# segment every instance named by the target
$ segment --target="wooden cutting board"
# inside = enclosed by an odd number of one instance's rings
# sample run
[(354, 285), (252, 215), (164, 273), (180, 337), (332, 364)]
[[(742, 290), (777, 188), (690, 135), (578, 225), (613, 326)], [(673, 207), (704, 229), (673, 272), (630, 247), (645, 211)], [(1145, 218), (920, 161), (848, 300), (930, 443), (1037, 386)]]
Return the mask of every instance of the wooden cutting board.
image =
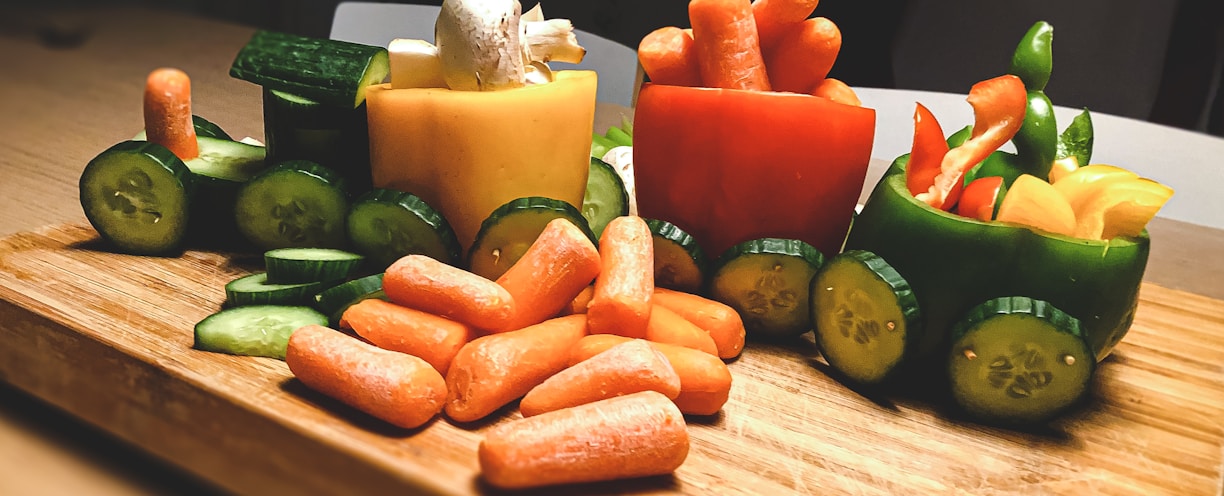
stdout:
[[(88, 225), (61, 225), (0, 239), (0, 378), (237, 493), (310, 494), (471, 493), (491, 492), (480, 482), (475, 448), (487, 426), (520, 417), (512, 406), (477, 426), (457, 426), (442, 418), (413, 431), (396, 430), (304, 388), (281, 361), (198, 352), (191, 349), (193, 324), (219, 308), (227, 281), (256, 269), (258, 261), (195, 250), (173, 259), (109, 254)], [(717, 417), (689, 419), (693, 445), (687, 462), (672, 476), (558, 489), (554, 493), (825, 494), (1075, 493), (1110, 494), (1220, 494), (1224, 469), (1224, 302), (1147, 284), (1130, 334), (1098, 371), (1090, 402), (1045, 429), (1021, 433), (956, 420), (943, 405), (908, 398), (869, 399), (830, 379), (808, 340), (787, 347), (754, 345), (730, 365), (735, 381), (730, 401)]]

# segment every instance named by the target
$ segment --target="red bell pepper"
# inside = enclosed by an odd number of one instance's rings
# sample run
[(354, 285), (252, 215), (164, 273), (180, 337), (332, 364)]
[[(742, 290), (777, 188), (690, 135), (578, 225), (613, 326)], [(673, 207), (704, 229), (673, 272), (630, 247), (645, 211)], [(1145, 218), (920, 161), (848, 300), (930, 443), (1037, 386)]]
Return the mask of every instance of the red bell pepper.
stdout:
[(839, 252), (862, 189), (874, 139), (875, 110), (841, 104), (810, 95), (646, 84), (640, 91), (634, 121), (634, 165), (639, 215), (669, 221), (693, 235), (711, 257), (740, 242), (763, 237), (795, 238), (810, 243), (828, 256)]
[[(934, 207), (949, 210), (955, 205), (963, 185), (963, 178), (967, 172), (1014, 136), (1021, 126), (1026, 112), (1027, 96), (1023, 82), (1015, 75), (1005, 75), (977, 83), (972, 87), (967, 99), (974, 109), (975, 122), (971, 138), (961, 145), (948, 151), (941, 160), (938, 174), (924, 191), (915, 195), (920, 200)], [(913, 189), (907, 176), (907, 186)]]
[(999, 176), (988, 176), (975, 179), (965, 187), (956, 207), (956, 214), (982, 221), (989, 221), (993, 219), (998, 205), (1005, 193), (1004, 177)]
[(916, 196), (927, 191), (934, 183), (935, 177), (939, 175), (941, 161), (948, 151), (949, 147), (941, 127), (934, 115), (923, 104), (917, 103), (914, 117), (914, 134), (910, 157), (906, 170), (906, 182), (911, 194)]

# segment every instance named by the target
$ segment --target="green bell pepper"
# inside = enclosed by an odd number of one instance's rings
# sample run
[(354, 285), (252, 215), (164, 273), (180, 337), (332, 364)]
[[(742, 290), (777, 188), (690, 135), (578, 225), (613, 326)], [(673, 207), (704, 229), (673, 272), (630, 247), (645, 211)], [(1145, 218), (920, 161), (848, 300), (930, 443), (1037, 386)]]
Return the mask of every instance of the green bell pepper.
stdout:
[(1104, 358), (1127, 332), (1133, 319), (1149, 251), (1149, 239), (1146, 232), (1136, 237), (1120, 237), (1104, 242), (1036, 232), (1025, 227), (997, 222), (982, 222), (933, 208), (909, 194), (904, 173), (908, 155), (900, 157), (876, 186), (850, 231), (845, 249), (862, 249), (876, 253), (894, 267), (909, 283), (919, 302), (926, 337), (918, 348), (923, 355), (945, 351), (952, 326), (974, 306), (994, 297), (1018, 295), (1045, 300), (1081, 320), (1087, 340), (1098, 360)]

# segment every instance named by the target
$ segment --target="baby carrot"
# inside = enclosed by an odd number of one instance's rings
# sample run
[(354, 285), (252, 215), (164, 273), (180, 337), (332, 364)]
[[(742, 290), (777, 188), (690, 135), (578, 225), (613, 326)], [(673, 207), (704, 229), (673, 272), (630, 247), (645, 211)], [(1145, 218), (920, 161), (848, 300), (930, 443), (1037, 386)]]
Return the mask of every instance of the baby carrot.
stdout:
[(825, 79), (837, 58), (842, 42), (841, 33), (834, 22), (824, 17), (815, 17), (804, 21), (788, 31), (774, 48), (765, 53), (769, 79), (774, 91), (784, 91), (807, 94)]
[(449, 265), (424, 255), (408, 255), (399, 259), (386, 269), (383, 281), (383, 289), (390, 301), (406, 306), (452, 319), (483, 330), (503, 329), (510, 323), (515, 311), (514, 300), (507, 290), (495, 282), (467, 271)]
[(599, 250), (601, 262), (601, 271), (594, 283), (594, 292), (587, 311), (590, 333), (608, 333), (637, 338), (645, 337), (651, 309), (650, 299), (654, 288), (653, 272), (654, 262), (652, 233), (646, 222), (638, 216), (621, 216), (608, 223), (601, 236)]
[(432, 314), (375, 298), (360, 301), (346, 309), (341, 319), (340, 326), (351, 329), (364, 339), (381, 348), (417, 356), (429, 363), (441, 374), (446, 374), (452, 359), (461, 347), (474, 337), (475, 333), (469, 326)]
[(381, 349), (329, 328), (313, 325), (300, 328), (293, 332), (288, 342), (285, 361), (295, 377), (308, 387), (394, 425), (409, 429), (421, 426), (441, 411), (446, 397), (446, 385), (441, 375), (430, 364), (415, 356)]
[(559, 484), (591, 482), (667, 474), (677, 469), (687, 457), (690, 442), (683, 416), (667, 397), (655, 391), (644, 391), (530, 417), (496, 426), (487, 433), (478, 448), (478, 457), (483, 477), (490, 485), (504, 489), (520, 489)]
[(465, 345), (454, 358), (446, 376), (448, 393), (445, 411), (450, 418), (458, 422), (470, 422), (484, 417), (523, 395), (548, 378), (567, 367), (568, 352), (586, 333), (586, 315), (575, 315), (552, 319), (522, 329), (479, 337)]
[(693, 49), (693, 38), (691, 30), (667, 25), (648, 34), (641, 40), (638, 50), (638, 60), (652, 83), (685, 86), (702, 86), (701, 73)]
[(560, 315), (585, 314), (590, 301), (594, 293), (594, 285), (588, 285), (568, 304), (561, 310)]
[(182, 160), (192, 159), (199, 155), (197, 139), (192, 119), (190, 78), (182, 70), (171, 68), (160, 68), (151, 72), (147, 79), (143, 102), (144, 122), (148, 141), (163, 145)]
[(758, 32), (762, 50), (768, 52), (778, 45), (786, 33), (795, 26), (801, 23), (810, 16), (818, 5), (818, 0), (755, 0), (752, 5), (752, 11)]
[(720, 358), (727, 359), (734, 358), (740, 354), (745, 343), (746, 331), (741, 317), (734, 309), (723, 303), (694, 294), (662, 288), (656, 288), (651, 301), (658, 306), (668, 308), (685, 319), (708, 332), (715, 344)]
[(771, 89), (760, 48), (756, 24), (753, 18), (753, 8), (749, 0), (691, 0), (689, 4), (689, 16), (693, 31), (694, 43), (693, 49), (700, 69), (703, 85), (707, 87), (767, 91)]
[(527, 250), (496, 282), (507, 290), (515, 302), (515, 315), (505, 327), (495, 330), (502, 331), (518, 329), (541, 322), (555, 316), (592, 282), (601, 270), (599, 253), (592, 242), (580, 229), (567, 219), (559, 218), (551, 221)]
[[(732, 377), (725, 363), (717, 357), (694, 349), (663, 343), (652, 343), (651, 346), (661, 352), (668, 360), (680, 378), (681, 388), (680, 394), (673, 400), (683, 413), (697, 415), (711, 415), (717, 413), (729, 398)], [(631, 340), (622, 336), (610, 335), (591, 335), (581, 339), (571, 348), (569, 360), (570, 364), (576, 364), (612, 347)]]
[(862, 106), (861, 102), (854, 91), (850, 87), (840, 80), (833, 78), (826, 78), (812, 90), (811, 95), (826, 98), (835, 102), (855, 106)]
[(645, 337), (649, 342), (664, 343), (690, 348), (707, 353), (718, 357), (718, 352), (716, 344), (709, 333), (667, 308), (654, 304), (652, 308)]
[(559, 372), (529, 391), (519, 403), (520, 412), (525, 417), (589, 403), (607, 398), (645, 391), (658, 391), (673, 400), (680, 392), (680, 379), (665, 357), (644, 340), (632, 340), (609, 349)]

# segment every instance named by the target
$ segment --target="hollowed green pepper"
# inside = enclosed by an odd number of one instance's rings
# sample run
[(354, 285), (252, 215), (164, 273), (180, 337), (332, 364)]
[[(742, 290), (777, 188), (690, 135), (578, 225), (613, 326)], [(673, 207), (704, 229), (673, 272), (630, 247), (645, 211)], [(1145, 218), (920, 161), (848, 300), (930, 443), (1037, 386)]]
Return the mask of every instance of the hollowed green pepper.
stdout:
[(918, 348), (925, 354), (944, 350), (951, 327), (975, 305), (994, 297), (1019, 295), (1045, 300), (1082, 321), (1084, 333), (1098, 360), (1105, 357), (1131, 326), (1140, 286), (1149, 253), (1149, 239), (1145, 233), (1134, 238), (1120, 237), (1105, 241), (1087, 240), (1037, 232), (1021, 226), (997, 222), (981, 222), (931, 207), (909, 194), (903, 172), (909, 156), (900, 157), (873, 190), (861, 213), (856, 217), (845, 247), (875, 252), (896, 269), (911, 285), (922, 313), (926, 339)]

